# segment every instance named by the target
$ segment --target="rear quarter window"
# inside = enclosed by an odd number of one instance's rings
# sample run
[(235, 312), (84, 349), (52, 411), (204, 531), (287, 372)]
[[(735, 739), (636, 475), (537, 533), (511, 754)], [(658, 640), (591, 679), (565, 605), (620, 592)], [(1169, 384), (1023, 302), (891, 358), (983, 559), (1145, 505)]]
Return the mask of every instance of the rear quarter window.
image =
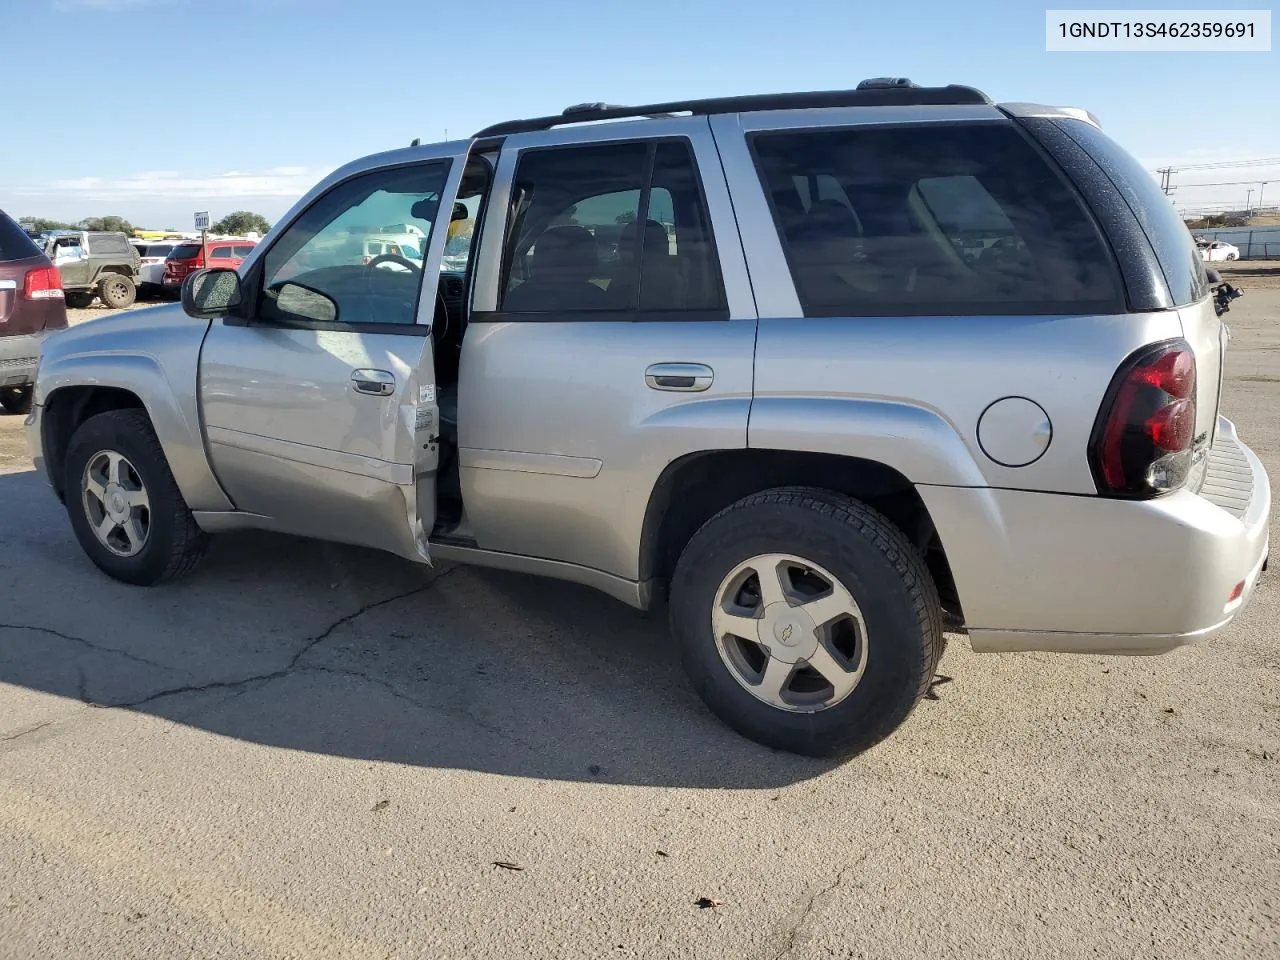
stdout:
[(20, 226), (5, 214), (0, 213), (0, 262), (22, 260), (40, 255), (41, 251)]
[(1012, 123), (981, 124), (926, 124), (908, 127), (853, 127), (753, 134), (750, 145), (806, 316), (833, 316), (1118, 313), (1124, 310), (1121, 282), (1110, 250), (1074, 191)]
[(1057, 123), (1100, 167), (1123, 197), (1144, 231), (1159, 263), (1174, 304), (1180, 306), (1196, 302), (1208, 294), (1208, 282), (1204, 264), (1191, 235), (1170, 201), (1152, 177), (1130, 153), (1092, 124), (1076, 120), (1062, 120)]

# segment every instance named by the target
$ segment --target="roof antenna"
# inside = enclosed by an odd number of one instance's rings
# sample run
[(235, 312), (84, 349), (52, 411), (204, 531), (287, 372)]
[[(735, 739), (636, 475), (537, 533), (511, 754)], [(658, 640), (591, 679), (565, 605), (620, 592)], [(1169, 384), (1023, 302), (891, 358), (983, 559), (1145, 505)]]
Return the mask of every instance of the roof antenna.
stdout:
[(416, 147), (420, 146), (421, 138), (416, 136), (411, 142), (410, 147)]

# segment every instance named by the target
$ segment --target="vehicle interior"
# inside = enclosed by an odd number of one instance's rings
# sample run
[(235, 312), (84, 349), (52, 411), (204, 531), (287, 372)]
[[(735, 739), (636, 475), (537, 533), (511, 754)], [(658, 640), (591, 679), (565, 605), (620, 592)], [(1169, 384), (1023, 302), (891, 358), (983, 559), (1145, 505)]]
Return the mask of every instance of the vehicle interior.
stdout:
[(828, 132), (774, 139), (767, 135), (756, 136), (754, 146), (801, 294), (810, 315), (839, 315), (858, 305), (860, 314), (918, 312), (920, 305), (1104, 300), (1114, 289), (1111, 271), (1101, 256), (1085, 257), (1080, 253), (1096, 244), (1096, 232), (1081, 209), (1024, 142), (995, 128), (952, 129), (944, 138), (933, 132), (927, 150), (916, 130)]

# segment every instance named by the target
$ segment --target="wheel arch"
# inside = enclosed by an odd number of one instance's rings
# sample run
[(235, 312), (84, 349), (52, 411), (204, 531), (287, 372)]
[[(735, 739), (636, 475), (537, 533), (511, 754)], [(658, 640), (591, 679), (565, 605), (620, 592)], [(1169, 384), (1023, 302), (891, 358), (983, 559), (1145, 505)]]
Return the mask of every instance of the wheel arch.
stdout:
[(947, 556), (931, 515), (912, 482), (896, 468), (876, 460), (835, 454), (752, 448), (694, 453), (671, 462), (660, 475), (651, 492), (642, 527), (639, 560), (639, 579), (665, 585), (683, 548), (702, 525), (721, 510), (747, 496), (773, 488), (791, 486), (815, 487), (847, 495), (879, 510), (921, 550), (947, 609), (962, 617)]
[(193, 391), (187, 413), (155, 358), (136, 355), (78, 355), (55, 361), (40, 370), (37, 402), (41, 404), (41, 442), (48, 475), (61, 499), (61, 473), (64, 454), (75, 430), (90, 417), (110, 410), (135, 408), (145, 412), (159, 440), (175, 480), (188, 506), (194, 510), (229, 510), (234, 508), (212, 473), (203, 444)]

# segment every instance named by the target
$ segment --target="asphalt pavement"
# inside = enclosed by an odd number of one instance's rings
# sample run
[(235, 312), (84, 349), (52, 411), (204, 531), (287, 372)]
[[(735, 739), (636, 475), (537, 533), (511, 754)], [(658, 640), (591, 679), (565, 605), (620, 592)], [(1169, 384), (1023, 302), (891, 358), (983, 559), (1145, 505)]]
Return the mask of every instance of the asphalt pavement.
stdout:
[[(0, 958), (507, 958), (689, 957), (762, 958), (1280, 957), (1280, 593), (1271, 570), (1240, 621), (1222, 638), (1159, 658), (974, 654), (954, 636), (931, 694), (897, 735), (842, 766), (775, 753), (739, 738), (712, 718), (684, 681), (660, 611), (646, 616), (577, 586), (469, 568), (421, 568), (375, 552), (269, 535), (223, 536), (195, 575), (162, 589), (127, 588), (97, 573), (74, 542), (64, 512), (27, 459), (18, 417), (0, 417)], [(1224, 410), (1280, 479), (1280, 282), (1262, 276), (1234, 306)]]

